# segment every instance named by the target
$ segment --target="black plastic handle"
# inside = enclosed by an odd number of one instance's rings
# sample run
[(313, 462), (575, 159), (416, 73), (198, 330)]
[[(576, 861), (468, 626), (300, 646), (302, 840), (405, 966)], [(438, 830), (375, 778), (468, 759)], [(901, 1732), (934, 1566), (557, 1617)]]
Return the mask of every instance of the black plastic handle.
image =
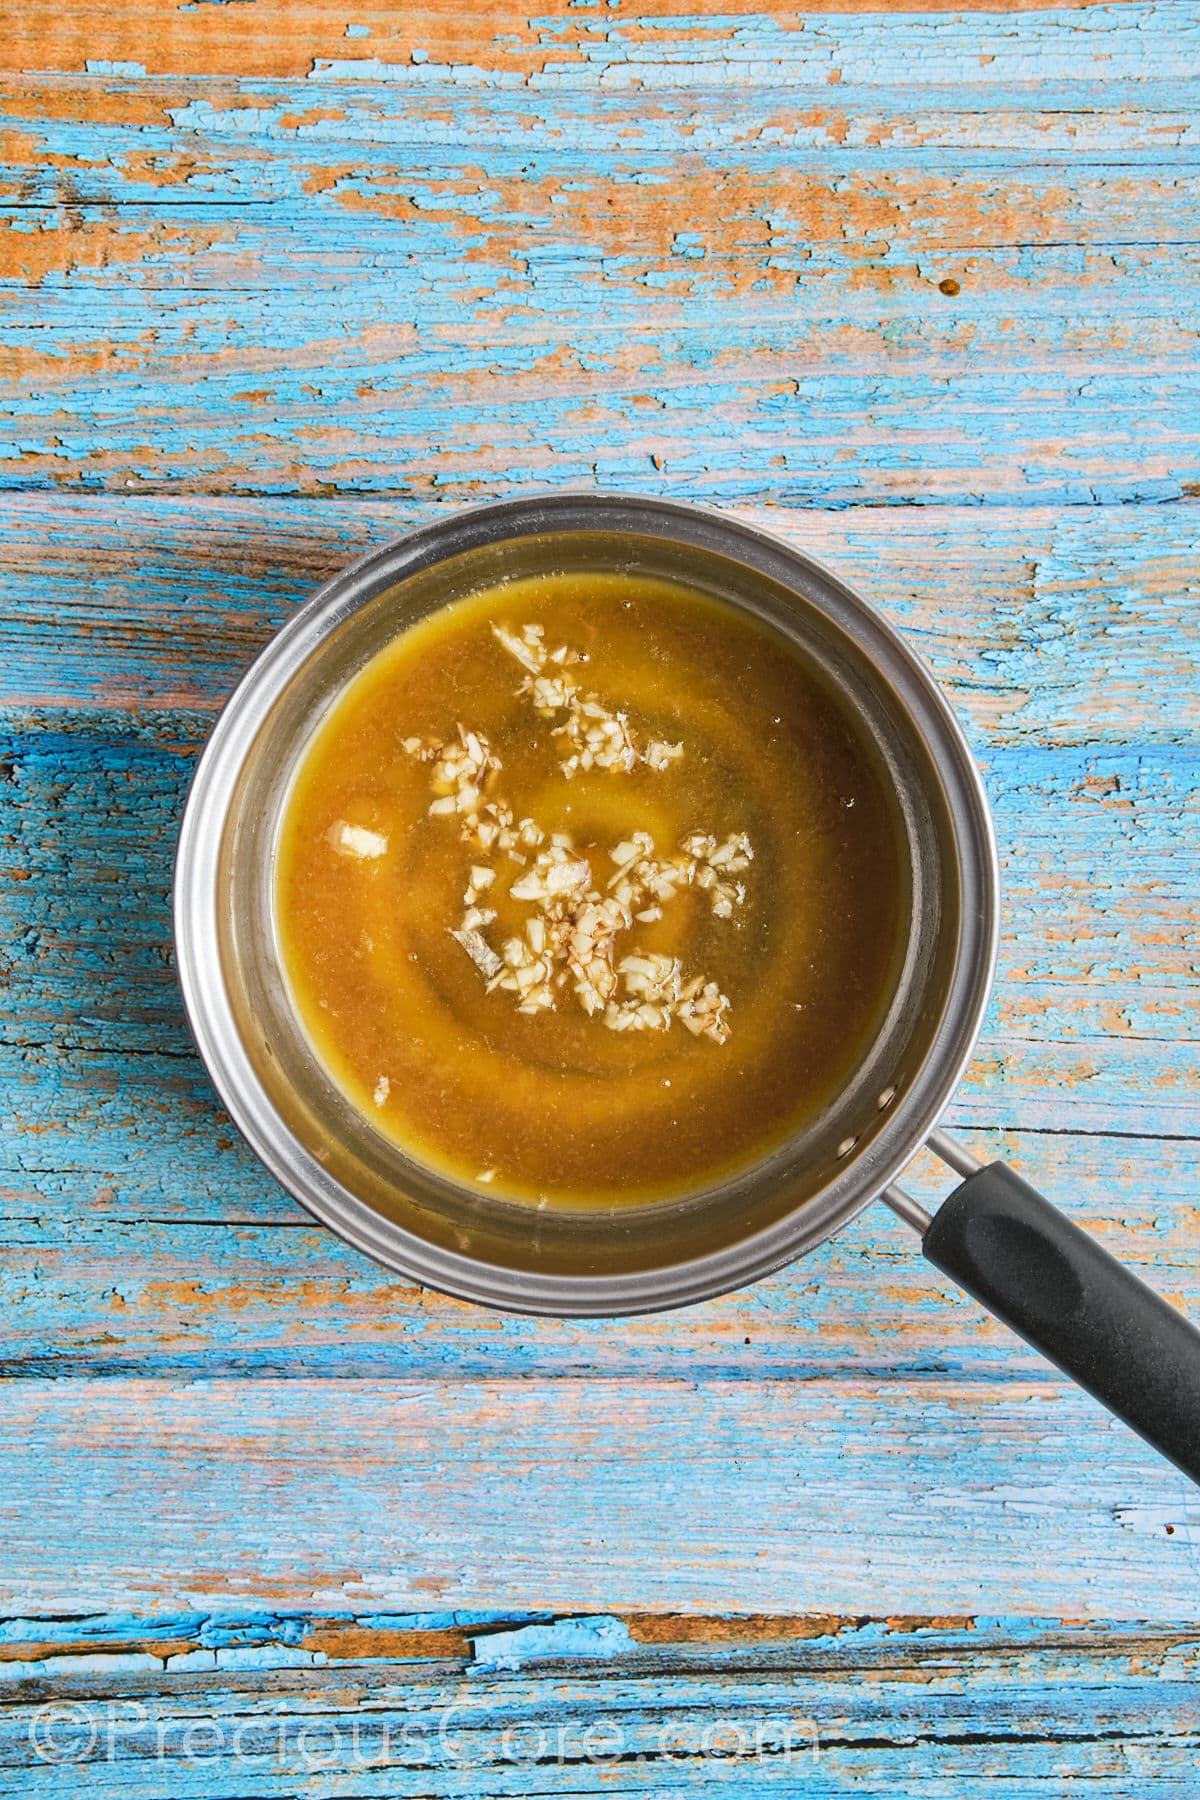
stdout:
[(969, 1176), (940, 1207), (923, 1238), (923, 1254), (1094, 1396), (1200, 1485), (1200, 1330), (1008, 1168), (998, 1161)]

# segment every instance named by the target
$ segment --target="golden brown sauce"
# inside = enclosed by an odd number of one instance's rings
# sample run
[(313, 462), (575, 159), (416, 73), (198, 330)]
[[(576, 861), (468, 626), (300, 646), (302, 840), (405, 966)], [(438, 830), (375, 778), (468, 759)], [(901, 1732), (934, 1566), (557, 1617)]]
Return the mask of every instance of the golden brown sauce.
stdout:
[[(681, 587), (628, 575), (577, 574), (517, 580), (452, 605), (404, 632), (351, 681), (315, 734), (288, 800), (278, 855), (276, 901), (282, 956), (297, 1009), (317, 1053), (345, 1093), (382, 1133), (426, 1164), (504, 1197), (573, 1205), (645, 1200), (691, 1190), (752, 1161), (818, 1116), (850, 1075), (879, 1025), (894, 986), (910, 903), (898, 823), (883, 774), (841, 701), (781, 638), (723, 604)], [(499, 801), (571, 841), (568, 858), (586, 861), (595, 893), (612, 892), (614, 847), (641, 830), (666, 859), (692, 834), (748, 838), (754, 858), (732, 877), (728, 917), (714, 911), (713, 892), (692, 881), (613, 940), (613, 962), (637, 951), (679, 961), (683, 978), (704, 975), (728, 1001), (725, 1042), (686, 1029), (678, 1012), (667, 1028), (615, 1030), (581, 1004), (568, 973), (556, 970), (552, 1009), (518, 1012), (519, 993), (493, 988), (457, 938), (471, 867), (491, 865), (496, 875), (476, 904), (497, 915), (480, 929), (490, 953), (526, 930), (533, 909), (507, 892), (536, 863), (536, 849), (517, 846), (526, 863), (463, 842), (461, 814), (430, 813), (436, 763), (415, 746), (459, 739), (458, 724), (482, 736), (500, 765), (482, 778), (478, 807)], [(673, 761), (564, 774), (563, 713), (542, 716), (520, 689), (527, 672), (496, 638), (494, 625), (517, 633), (540, 624), (546, 650), (565, 645), (587, 659), (566, 665), (571, 678), (627, 719), (637, 744), (683, 745)], [(613, 1005), (637, 1006), (621, 987)]]

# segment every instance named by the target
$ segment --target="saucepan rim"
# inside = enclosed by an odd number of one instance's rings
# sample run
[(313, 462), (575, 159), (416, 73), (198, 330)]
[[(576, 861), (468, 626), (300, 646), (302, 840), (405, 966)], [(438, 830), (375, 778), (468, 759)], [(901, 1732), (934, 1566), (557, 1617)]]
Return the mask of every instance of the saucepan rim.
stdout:
[[(938, 683), (905, 639), (855, 589), (817, 559), (754, 523), (690, 503), (594, 490), (558, 490), (460, 508), (364, 555), (321, 585), (259, 653), (226, 702), (195, 769), (181, 823), (174, 877), (174, 928), (177, 971), (191, 1034), (216, 1091), (240, 1133), (270, 1172), (311, 1214), (360, 1251), (403, 1276), (464, 1299), (515, 1312), (564, 1316), (620, 1316), (682, 1306), (740, 1287), (795, 1259), (849, 1222), (896, 1178), (937, 1125), (973, 1053), (988, 1003), (998, 932), (998, 867), (992, 823), (982, 781), (961, 727)], [(242, 765), (273, 704), (317, 645), (350, 615), (409, 574), (454, 556), (523, 536), (583, 532), (625, 533), (674, 541), (691, 550), (745, 561), (821, 609), (865, 650), (928, 753), (951, 829), (960, 893), (958, 939), (943, 1012), (924, 1060), (909, 1074), (892, 1128), (849, 1156), (821, 1190), (771, 1225), (704, 1253), (635, 1272), (563, 1274), (516, 1269), (439, 1246), (381, 1214), (340, 1184), (296, 1138), (272, 1104), (240, 1039), (218, 952), (219, 845)]]

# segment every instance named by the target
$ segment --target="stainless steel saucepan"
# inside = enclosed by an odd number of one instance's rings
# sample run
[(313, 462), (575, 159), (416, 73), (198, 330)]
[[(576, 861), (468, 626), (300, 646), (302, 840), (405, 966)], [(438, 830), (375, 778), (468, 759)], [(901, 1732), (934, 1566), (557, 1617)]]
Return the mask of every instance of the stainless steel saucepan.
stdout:
[[(940, 689), (900, 636), (844, 582), (797, 550), (734, 519), (665, 500), (566, 492), (462, 510), (366, 557), (324, 585), (262, 652), (229, 700), (198, 766), (181, 829), (175, 877), (175, 925), (179, 978), (196, 1043), (222, 1100), (251, 1147), (291, 1194), (347, 1241), (404, 1275), (471, 1301), (529, 1313), (614, 1316), (692, 1303), (751, 1281), (810, 1250), (880, 1196), (918, 1233), (926, 1256), (1200, 1482), (1200, 1332), (1001, 1162), (982, 1167), (937, 1126), (971, 1055), (986, 1005), (997, 945), (997, 868), (987, 804), (970, 751)], [(336, 1088), (315, 1057), (288, 999), (277, 950), (271, 889), (276, 840), (287, 789), (315, 724), (350, 678), (397, 632), (434, 609), (509, 575), (614, 568), (687, 583), (767, 622), (815, 660), (857, 713), (890, 774), (907, 835), (912, 879), (911, 929), (896, 997), (871, 1049), (838, 1099), (816, 1123), (744, 1174), (673, 1201), (617, 1210), (530, 1209), (457, 1184), (426, 1169), (382, 1138)], [(933, 1217), (895, 1185), (905, 1166), (926, 1143), (961, 1180)]]

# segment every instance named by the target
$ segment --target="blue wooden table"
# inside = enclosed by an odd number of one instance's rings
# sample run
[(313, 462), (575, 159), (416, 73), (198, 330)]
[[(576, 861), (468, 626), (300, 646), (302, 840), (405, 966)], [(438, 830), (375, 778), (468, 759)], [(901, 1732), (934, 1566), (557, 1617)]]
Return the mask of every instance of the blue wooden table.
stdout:
[[(981, 1047), (949, 1121), (979, 1153), (1003, 1154), (1173, 1299), (1200, 1311), (1196, 982), (1200, 453), (1200, 11), (1188, 4), (908, 12), (763, 10), (752, 0), (689, 17), (678, 0), (556, 0), (536, 13), (439, 1), (249, 0), (243, 4), (8, 0), (0, 36), (0, 374), (0, 1108), (0, 1793), (182, 1800), (265, 1796), (774, 1794), (1194, 1796), (1200, 1725), (1200, 1501), (1185, 1481), (922, 1262), (908, 1234), (880, 1207), (789, 1272), (685, 1314), (614, 1324), (514, 1320), (392, 1280), (310, 1222), (242, 1148), (189, 1048), (172, 971), (167, 902), (174, 834), (194, 757), (238, 671), (319, 580), (359, 552), (464, 501), (574, 481), (730, 506), (837, 566), (910, 634), (965, 718), (995, 807), (1006, 894), (998, 986)], [(932, 1197), (937, 1174), (920, 1162), (908, 1185)]]

